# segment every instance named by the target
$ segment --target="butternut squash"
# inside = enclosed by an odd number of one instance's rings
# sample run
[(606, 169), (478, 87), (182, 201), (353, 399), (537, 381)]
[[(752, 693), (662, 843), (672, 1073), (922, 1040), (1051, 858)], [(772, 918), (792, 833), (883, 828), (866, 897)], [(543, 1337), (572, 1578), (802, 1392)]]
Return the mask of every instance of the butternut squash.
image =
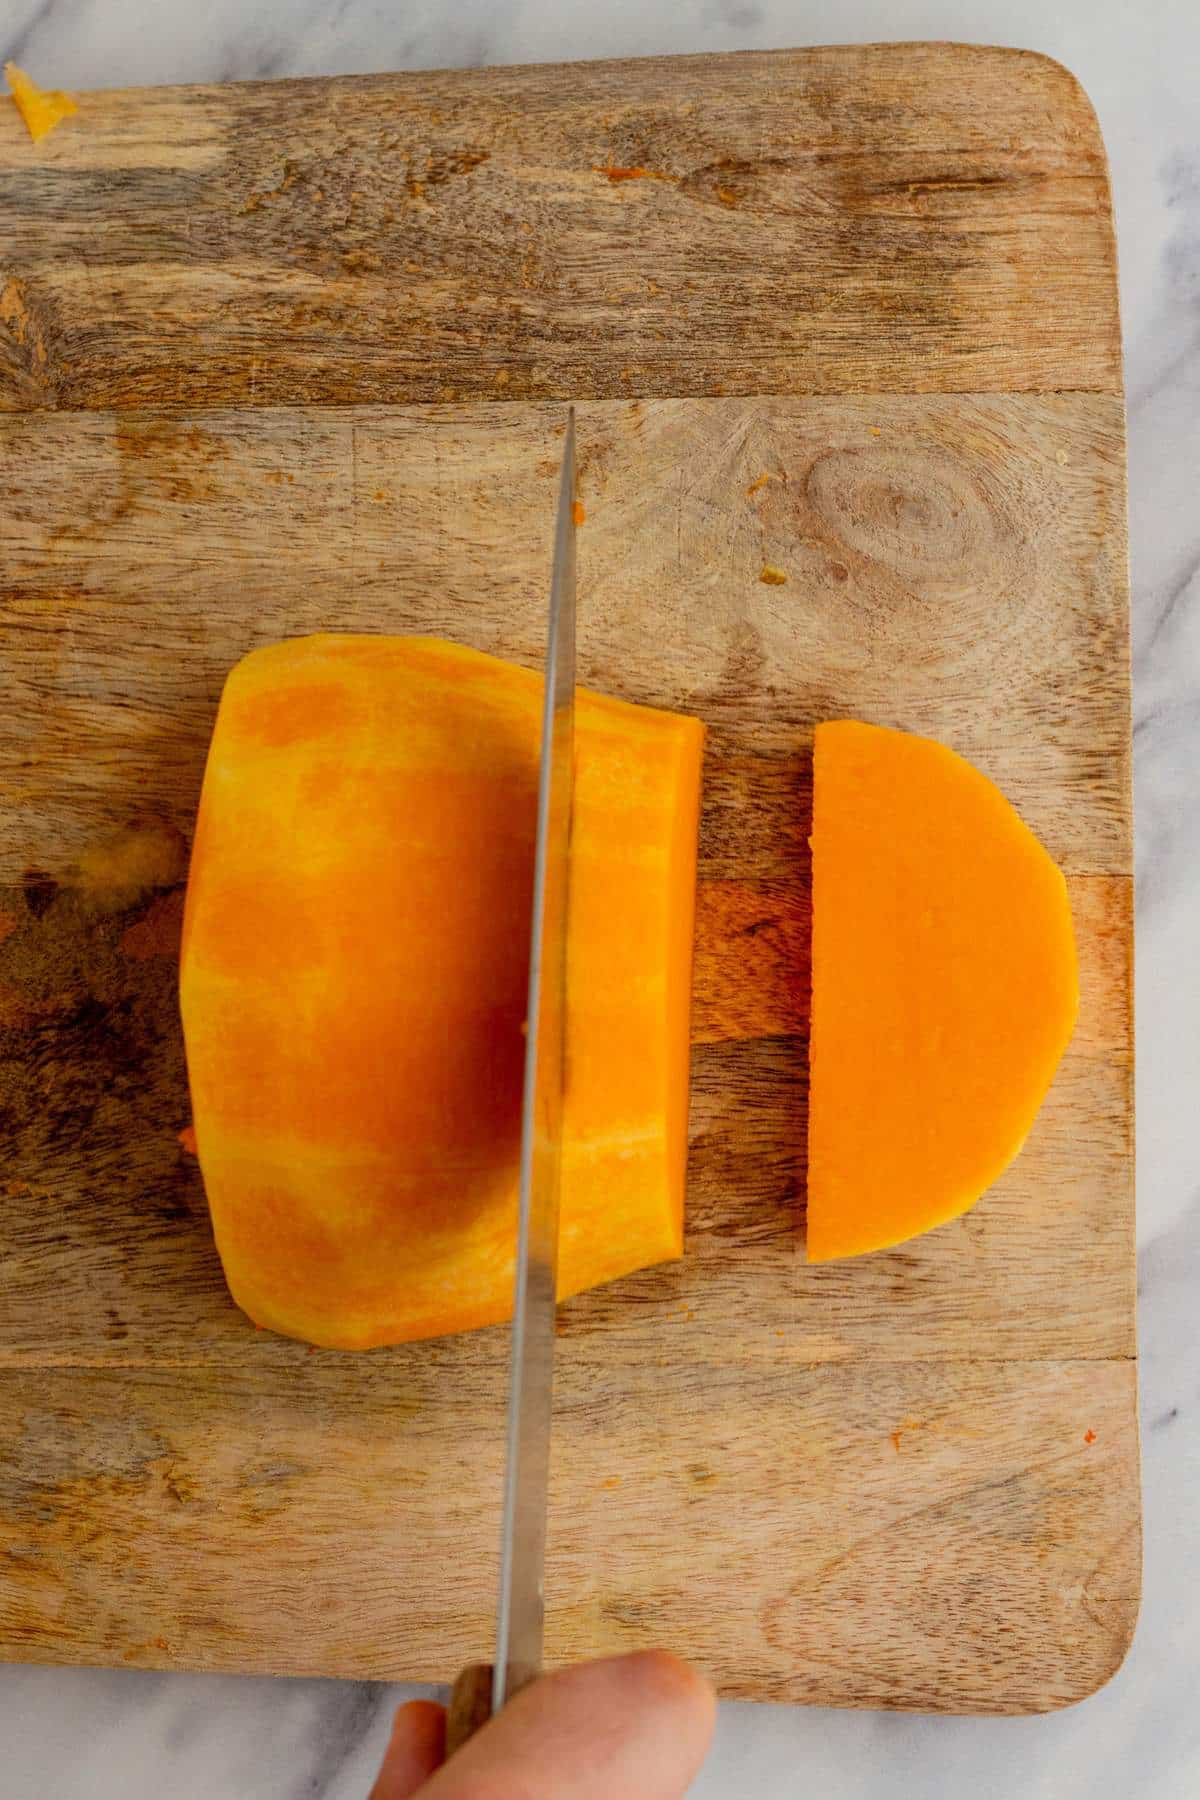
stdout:
[(817, 726), (814, 756), (812, 1006), (810, 1037), (808, 1257), (815, 1262), (891, 1247), (969, 1209), (1020, 1151), (1073, 1031), (1078, 1005), (1077, 965), (1066, 883), (1048, 854), (992, 781), (941, 743), (849, 720)]
[[(230, 673), (214, 728), (194, 843), (184, 922), (181, 993), (196, 1142), (219, 1250), (234, 1298), (259, 1325), (322, 1345), (357, 1349), (502, 1321), (511, 1313), (520, 1107), (542, 679), (522, 668), (437, 640), (325, 636), (282, 643), (252, 653)], [(564, 1296), (681, 1253), (689, 1056), (688, 1023), (702, 726), (694, 720), (584, 692), (578, 701), (559, 1292)]]

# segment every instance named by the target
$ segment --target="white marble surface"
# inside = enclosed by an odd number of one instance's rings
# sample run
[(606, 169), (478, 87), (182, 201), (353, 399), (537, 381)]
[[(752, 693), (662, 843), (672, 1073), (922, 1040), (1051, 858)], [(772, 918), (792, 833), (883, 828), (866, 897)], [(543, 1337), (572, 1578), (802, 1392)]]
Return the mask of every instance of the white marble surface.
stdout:
[[(699, 1799), (951, 1800), (1193, 1800), (1200, 1792), (1200, 1597), (1194, 1576), (1200, 1553), (1195, 1497), (1200, 1481), (1200, 1339), (1194, 1325), (1200, 1276), (1200, 784), (1200, 6), (1184, 0), (706, 0), (256, 0), (0, 0), (0, 60), (11, 55), (44, 81), (68, 88), (898, 38), (954, 38), (1028, 46), (1056, 55), (1079, 75), (1097, 107), (1112, 161), (1120, 245), (1129, 391), (1138, 847), (1139, 1232), (1147, 1548), (1143, 1618), (1128, 1663), (1108, 1688), (1082, 1707), (1044, 1719), (988, 1722), (725, 1705), (713, 1757), (693, 1791)], [(0, 1671), (1, 1792), (19, 1800), (363, 1800), (381, 1753), (394, 1694), (382, 1686), (13, 1669)]]

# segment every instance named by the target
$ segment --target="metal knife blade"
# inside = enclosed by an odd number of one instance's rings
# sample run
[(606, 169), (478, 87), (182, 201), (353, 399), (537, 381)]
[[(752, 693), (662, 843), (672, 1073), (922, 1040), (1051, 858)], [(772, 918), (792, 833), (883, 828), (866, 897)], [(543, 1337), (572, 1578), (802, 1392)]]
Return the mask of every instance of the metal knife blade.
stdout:
[(562, 1108), (565, 1044), (566, 929), (569, 843), (574, 763), (575, 619), (575, 429), (573, 408), (568, 415), (558, 502), (550, 600), (537, 823), (521, 1145), (519, 1210), (497, 1636), (492, 1695), (493, 1713), (540, 1672), (543, 1651), (544, 1559), (555, 1327)]

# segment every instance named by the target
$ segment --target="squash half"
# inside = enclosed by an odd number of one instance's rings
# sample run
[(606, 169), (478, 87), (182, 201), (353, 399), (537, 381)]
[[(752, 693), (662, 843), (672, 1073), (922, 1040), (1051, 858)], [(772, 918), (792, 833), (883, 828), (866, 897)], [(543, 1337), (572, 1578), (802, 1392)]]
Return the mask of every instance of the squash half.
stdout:
[[(220, 1254), (234, 1298), (258, 1325), (321, 1345), (357, 1349), (500, 1322), (511, 1314), (522, 1074), (542, 680), (526, 669), (434, 639), (322, 636), (282, 643), (251, 653), (228, 676), (210, 747), (188, 884), (181, 971), (181, 997), (197, 1147)], [(680, 1254), (687, 1137), (690, 978), (703, 727), (695, 720), (581, 691), (577, 706), (559, 1287), (564, 1296)]]

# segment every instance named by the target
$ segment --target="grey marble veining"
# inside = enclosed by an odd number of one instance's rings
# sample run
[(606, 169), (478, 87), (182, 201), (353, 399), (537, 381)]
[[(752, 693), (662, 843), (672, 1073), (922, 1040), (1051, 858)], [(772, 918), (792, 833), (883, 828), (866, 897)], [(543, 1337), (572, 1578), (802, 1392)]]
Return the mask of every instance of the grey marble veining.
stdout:
[[(897, 0), (582, 0), (259, 0), (0, 0), (0, 60), (11, 55), (46, 82), (71, 88), (897, 38), (953, 38), (1024, 45), (1059, 57), (1080, 76), (1096, 105), (1113, 163), (1127, 357), (1138, 878), (1139, 1228), (1147, 1572), (1142, 1620), (1129, 1661), (1107, 1689), (1077, 1709), (1044, 1719), (985, 1721), (740, 1706), (722, 1707), (717, 1747), (694, 1791), (698, 1800), (893, 1800), (1194, 1800), (1200, 1793), (1200, 1599), (1193, 1574), (1200, 1560), (1200, 1336), (1194, 1326), (1200, 1279), (1200, 590), (1200, 10), (1193, 0)], [(382, 1752), (395, 1691), (373, 1685), (12, 1669), (0, 1671), (1, 1793), (16, 1800), (363, 1800)]]

